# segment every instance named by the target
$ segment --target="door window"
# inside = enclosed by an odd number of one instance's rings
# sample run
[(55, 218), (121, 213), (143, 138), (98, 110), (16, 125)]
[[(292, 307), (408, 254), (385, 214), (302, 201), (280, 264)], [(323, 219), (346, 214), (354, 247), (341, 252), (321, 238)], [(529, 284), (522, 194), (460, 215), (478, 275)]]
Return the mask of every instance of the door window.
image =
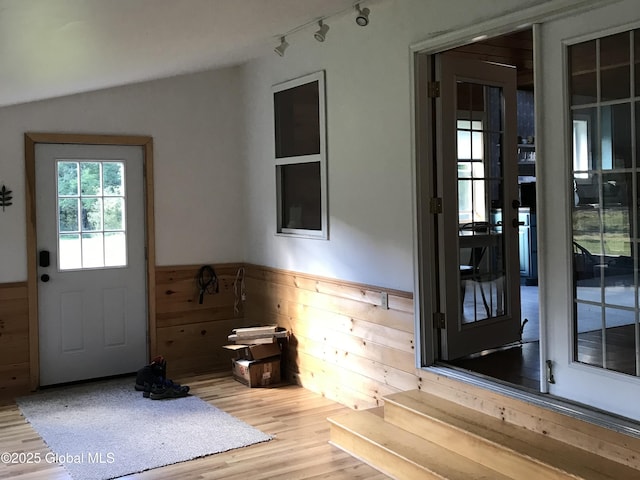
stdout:
[(124, 163), (117, 161), (78, 161), (60, 160), (56, 162), (57, 178), (57, 212), (58, 260), (59, 270), (72, 270), (117, 267), (127, 266), (127, 256), (125, 206), (125, 184)]
[(500, 316), (505, 313), (504, 277), (506, 273), (501, 218), (504, 207), (502, 159), (503, 111), (503, 101), (502, 88), (459, 80), (456, 84), (457, 114), (456, 120), (458, 211), (460, 273), (461, 311), (462, 324), (472, 323)]
[(574, 297), (573, 348), (574, 361), (631, 375), (638, 375), (640, 352), (638, 345), (638, 317), (640, 310), (638, 299), (638, 246), (640, 242), (638, 227), (638, 186), (640, 179), (639, 155), (640, 151), (640, 105), (637, 97), (639, 93), (640, 29), (608, 36), (569, 46), (570, 117), (573, 135), (573, 286)]

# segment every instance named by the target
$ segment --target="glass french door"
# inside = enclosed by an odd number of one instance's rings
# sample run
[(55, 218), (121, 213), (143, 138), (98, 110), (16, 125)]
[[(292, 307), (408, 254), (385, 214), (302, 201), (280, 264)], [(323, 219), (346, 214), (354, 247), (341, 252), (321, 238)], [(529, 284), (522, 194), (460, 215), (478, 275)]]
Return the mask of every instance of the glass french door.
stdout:
[(442, 197), (443, 212), (438, 217), (438, 229), (445, 234), (440, 238), (439, 251), (444, 252), (440, 283), (440, 300), (445, 320), (445, 328), (441, 329), (440, 359), (449, 360), (517, 341), (520, 337), (518, 238), (518, 217), (516, 155), (516, 73), (515, 68), (443, 55), (437, 57), (437, 73), (442, 94), (436, 104), (439, 129), (439, 147), (437, 156), (438, 190)]
[(555, 244), (566, 253), (567, 262), (556, 264), (551, 257), (547, 267), (549, 311), (559, 320), (548, 324), (549, 358), (553, 367), (554, 383), (550, 383), (550, 393), (638, 420), (640, 416), (636, 400), (640, 395), (640, 313), (638, 263), (639, 230), (640, 130), (640, 17), (636, 2), (625, 1), (573, 17), (543, 24), (541, 34), (546, 71), (545, 85), (563, 85), (565, 88), (545, 88), (543, 96), (545, 110), (549, 116), (564, 119), (565, 124), (559, 130), (549, 125), (544, 158), (562, 158), (563, 171), (555, 164), (549, 164), (545, 191), (563, 192), (564, 199), (554, 192), (550, 198), (557, 210), (549, 212), (554, 223), (563, 222), (568, 228), (547, 236), (547, 245)]

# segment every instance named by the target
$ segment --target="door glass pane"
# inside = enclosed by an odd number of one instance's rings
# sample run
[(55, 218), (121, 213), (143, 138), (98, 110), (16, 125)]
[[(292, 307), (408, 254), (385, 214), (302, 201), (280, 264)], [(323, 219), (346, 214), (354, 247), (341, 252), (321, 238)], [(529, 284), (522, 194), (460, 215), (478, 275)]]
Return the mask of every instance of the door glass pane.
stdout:
[(124, 202), (124, 198), (104, 198), (104, 230), (124, 230), (124, 209), (123, 211)]
[(100, 170), (101, 163), (96, 162), (80, 162), (80, 183), (82, 195), (100, 195), (102, 190)]
[[(599, 155), (599, 151), (597, 147), (597, 137), (595, 127), (597, 124), (597, 109), (593, 108), (573, 109), (572, 116), (573, 144), (573, 167), (575, 178), (584, 179), (588, 177), (587, 171), (596, 168), (600, 165)], [(585, 200), (580, 200), (581, 203), (585, 203)], [(580, 195), (579, 190), (576, 194)]]
[[(637, 375), (637, 321), (639, 312), (637, 295), (638, 285), (638, 265), (637, 252), (638, 184), (640, 177), (638, 166), (638, 126), (640, 110), (631, 101), (632, 72), (631, 67), (631, 31), (618, 34), (569, 47), (572, 112), (574, 189), (573, 231), (573, 275), (575, 310), (574, 315), (574, 359), (579, 362), (632, 375)], [(591, 96), (589, 109), (581, 108), (586, 97), (584, 84), (576, 81), (585, 65), (585, 60), (593, 51), (594, 43), (599, 46), (599, 62), (594, 63), (593, 72), (600, 83), (599, 95)], [(636, 134), (632, 135), (632, 125), (636, 125)], [(581, 63), (574, 63), (572, 59), (580, 59)]]
[(77, 162), (58, 162), (58, 195), (62, 196), (69, 195), (78, 195), (78, 180), (79, 182), (78, 170), (79, 166)]
[(102, 233), (84, 233), (82, 236), (82, 254), (83, 268), (89, 268), (104, 267), (104, 246)]
[(105, 266), (123, 266), (127, 264), (126, 251), (126, 232), (108, 232), (104, 234), (104, 239), (105, 259), (104, 257)]
[(629, 98), (630, 94), (630, 37), (628, 31), (620, 34), (605, 37), (600, 40), (600, 64), (601, 86), (601, 99), (603, 101)]
[(79, 231), (79, 207), (77, 198), (59, 198), (59, 232), (75, 232)]
[(102, 230), (102, 204), (101, 199), (95, 198), (81, 198), (82, 212), (81, 211), (82, 218), (82, 231), (98, 231)]
[(633, 33), (634, 41), (634, 49), (635, 61), (633, 62), (635, 67), (635, 95), (637, 96), (640, 92), (640, 29), (636, 29)]
[(123, 266), (127, 265), (126, 232), (126, 209), (124, 163), (113, 161), (66, 161), (62, 160), (57, 162), (58, 191), (58, 263), (60, 270), (67, 270)]
[(632, 168), (631, 137), (631, 113), (630, 111), (631, 105), (627, 102), (621, 104), (604, 106), (600, 109), (601, 121), (600, 119), (601, 131), (601, 153), (602, 169), (606, 170), (616, 168)]
[(60, 270), (66, 270), (82, 268), (82, 248), (79, 234), (64, 234), (59, 236), (58, 246), (60, 263), (59, 266)]
[[(608, 369), (631, 375), (637, 375), (635, 358), (635, 315), (633, 310), (614, 308), (605, 308), (605, 315), (604, 345), (605, 355), (604, 366)], [(629, 331), (634, 332), (629, 335)]]
[(505, 290), (504, 280), (506, 270), (502, 232), (503, 188), (504, 182), (502, 168), (502, 92), (499, 88), (461, 81), (457, 83), (457, 148), (460, 286), (462, 319), (463, 323), (482, 321), (505, 314)]
[(572, 46), (569, 51), (571, 92), (571, 97), (572, 105), (586, 104), (595, 102), (597, 98), (596, 50), (596, 41), (594, 40)]
[(105, 196), (111, 196), (113, 195), (120, 196), (124, 195), (124, 174), (123, 163), (118, 162), (103, 163), (103, 188)]

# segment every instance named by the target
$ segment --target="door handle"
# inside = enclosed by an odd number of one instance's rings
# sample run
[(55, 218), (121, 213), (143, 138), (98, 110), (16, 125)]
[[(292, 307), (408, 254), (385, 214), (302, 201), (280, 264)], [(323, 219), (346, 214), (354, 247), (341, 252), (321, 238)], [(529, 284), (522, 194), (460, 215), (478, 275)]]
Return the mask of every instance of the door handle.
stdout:
[(49, 267), (50, 265), (50, 252), (47, 250), (41, 250), (39, 253), (39, 266), (44, 268), (45, 267)]
[(519, 220), (515, 218), (512, 220), (512, 224), (514, 228), (518, 228), (520, 226), (525, 225), (525, 222), (523, 221), (517, 221)]
[(42, 274), (40, 278), (42, 282), (48, 282), (50, 280), (50, 276), (47, 274)]

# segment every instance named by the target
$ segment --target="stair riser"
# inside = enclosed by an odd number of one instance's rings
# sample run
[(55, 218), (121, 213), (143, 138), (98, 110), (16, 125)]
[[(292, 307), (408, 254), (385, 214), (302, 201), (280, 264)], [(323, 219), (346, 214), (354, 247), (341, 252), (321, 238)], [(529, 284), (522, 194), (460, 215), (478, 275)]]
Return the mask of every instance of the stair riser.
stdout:
[(391, 402), (386, 402), (384, 413), (385, 421), (466, 457), (476, 462), (513, 478), (543, 478), (547, 480), (575, 480), (576, 477), (536, 461), (488, 440), (426, 416), (403, 408)]
[(399, 480), (413, 480), (417, 479), (434, 480), (447, 480), (445, 478), (420, 466), (408, 461), (381, 447), (380, 446), (334, 424), (331, 424), (330, 431), (330, 443), (356, 457), (385, 474)]

